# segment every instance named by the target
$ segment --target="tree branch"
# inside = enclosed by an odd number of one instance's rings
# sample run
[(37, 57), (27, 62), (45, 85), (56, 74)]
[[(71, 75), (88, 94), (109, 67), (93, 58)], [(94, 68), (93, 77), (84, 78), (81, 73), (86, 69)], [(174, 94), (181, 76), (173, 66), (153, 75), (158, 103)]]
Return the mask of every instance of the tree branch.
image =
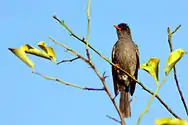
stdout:
[(54, 39), (50, 37), (49, 37), (54, 43), (59, 45), (63, 47), (69, 52), (74, 55), (75, 55), (81, 59), (86, 63), (91, 66), (91, 67), (96, 74), (98, 76), (102, 83), (104, 87), (105, 92), (106, 92), (110, 99), (117, 111), (121, 120), (121, 124), (124, 125), (125, 125), (125, 124), (122, 113), (120, 111), (114, 99), (113, 98), (113, 97), (108, 88), (106, 84), (105, 79), (103, 76), (101, 76), (99, 72), (92, 62), (91, 60), (87, 59), (78, 53), (67, 46), (58, 42)]
[[(181, 91), (177, 76), (176, 74), (177, 74), (176, 70), (176, 66), (174, 64), (173, 70), (174, 68), (174, 77), (176, 84), (176, 86), (178, 90), (180, 96), (183, 104), (184, 105), (184, 109), (185, 109), (187, 116), (188, 114), (188, 109), (183, 95), (182, 91)], [(180, 25), (172, 32), (170, 31), (170, 27), (168, 27), (168, 41), (170, 49), (170, 53), (171, 52), (173, 51), (172, 42), (172, 36), (176, 31), (177, 33), (177, 30), (182, 26)]]
[(43, 74), (33, 71), (31, 72), (42, 77), (48, 80), (58, 81), (57, 82), (67, 85), (68, 86), (69, 86), (80, 89), (85, 90), (99, 91), (104, 91), (104, 88), (93, 88), (83, 87), (78, 85), (72, 84), (68, 82), (63, 81), (58, 78), (55, 78), (43, 75)]
[(105, 116), (112, 120), (120, 124), (121, 124), (121, 121), (120, 121), (115, 118), (108, 115)]
[(68, 60), (63, 60), (57, 63), (58, 65), (65, 62), (71, 62), (76, 60), (80, 58), (78, 57)]
[(86, 42), (87, 40), (86, 45), (86, 51), (88, 51), (88, 44), (89, 46), (88, 42), (90, 37), (90, 0), (88, 0), (88, 4), (86, 14), (87, 14), (88, 26), (87, 31)]

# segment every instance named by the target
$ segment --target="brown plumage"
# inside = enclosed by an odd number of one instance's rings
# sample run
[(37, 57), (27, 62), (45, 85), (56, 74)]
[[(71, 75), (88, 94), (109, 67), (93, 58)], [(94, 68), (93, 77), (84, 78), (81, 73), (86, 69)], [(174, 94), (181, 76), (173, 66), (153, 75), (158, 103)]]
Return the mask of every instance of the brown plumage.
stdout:
[[(139, 54), (137, 45), (132, 41), (130, 28), (129, 28), (127, 24), (122, 23), (117, 26), (114, 26), (117, 30), (118, 41), (116, 43), (113, 48), (112, 53), (112, 61), (115, 65), (116, 64), (124, 70), (126, 71), (137, 79), (138, 74), (139, 62)], [(114, 87), (114, 91), (116, 96), (118, 95), (118, 90), (120, 93), (120, 110), (122, 113), (124, 117), (130, 117), (131, 115), (130, 103), (129, 96), (130, 95), (132, 96), (135, 90), (136, 82), (134, 81), (125, 74), (113, 67), (112, 66), (112, 71)]]

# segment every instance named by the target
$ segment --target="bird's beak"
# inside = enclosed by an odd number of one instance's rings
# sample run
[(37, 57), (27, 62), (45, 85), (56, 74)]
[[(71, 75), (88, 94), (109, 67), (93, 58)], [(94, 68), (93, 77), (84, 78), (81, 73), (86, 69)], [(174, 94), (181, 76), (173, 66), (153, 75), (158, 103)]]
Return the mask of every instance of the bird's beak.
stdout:
[(114, 26), (117, 30), (121, 30), (121, 28), (115, 25)]

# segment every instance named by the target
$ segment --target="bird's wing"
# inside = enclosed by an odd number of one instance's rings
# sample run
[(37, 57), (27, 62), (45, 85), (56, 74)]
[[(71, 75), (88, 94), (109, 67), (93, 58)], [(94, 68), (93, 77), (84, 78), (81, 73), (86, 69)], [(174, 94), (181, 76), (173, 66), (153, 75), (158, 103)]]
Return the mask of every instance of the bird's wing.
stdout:
[[(114, 90), (115, 96), (119, 95), (118, 94), (118, 76), (116, 75), (118, 75), (117, 72), (117, 71), (114, 67), (113, 65), (112, 67), (112, 74), (113, 78)], [(115, 50), (116, 44), (115, 44), (112, 51), (112, 61), (115, 65), (117, 62), (115, 56)]]
[(118, 94), (118, 79), (117, 72), (113, 66), (112, 68), (112, 73), (113, 77), (114, 91), (116, 97)]
[[(137, 60), (136, 65), (136, 70), (134, 76), (136, 80), (138, 77), (138, 70), (140, 66), (139, 55), (139, 51), (138, 46), (134, 43), (136, 54), (136, 62)], [(130, 87), (130, 93), (132, 96), (135, 90), (136, 84), (136, 82), (132, 80), (130, 84), (131, 84)]]
[(139, 50), (137, 44), (133, 44), (135, 45), (136, 53), (137, 62), (135, 75), (134, 75), (137, 80), (138, 74), (138, 70), (140, 67), (139, 54)]

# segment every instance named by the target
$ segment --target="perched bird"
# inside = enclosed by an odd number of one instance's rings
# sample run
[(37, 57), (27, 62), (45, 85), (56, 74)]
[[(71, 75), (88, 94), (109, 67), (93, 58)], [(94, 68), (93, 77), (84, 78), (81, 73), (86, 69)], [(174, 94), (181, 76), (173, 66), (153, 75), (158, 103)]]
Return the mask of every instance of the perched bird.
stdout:
[[(112, 62), (116, 65), (120, 67), (131, 75), (137, 79), (138, 74), (139, 62), (139, 53), (137, 45), (132, 41), (131, 33), (130, 29), (128, 25), (124, 23), (122, 23), (118, 25), (119, 26), (114, 25), (117, 31), (118, 40), (114, 46), (112, 52)], [(123, 115), (123, 117), (130, 117), (131, 115), (130, 102), (129, 98), (130, 94), (132, 96), (135, 90), (136, 82), (134, 81), (128, 76), (124, 73), (113, 66), (112, 67), (112, 71), (114, 87), (114, 91), (116, 96), (118, 95), (118, 92), (120, 92), (120, 110)]]

